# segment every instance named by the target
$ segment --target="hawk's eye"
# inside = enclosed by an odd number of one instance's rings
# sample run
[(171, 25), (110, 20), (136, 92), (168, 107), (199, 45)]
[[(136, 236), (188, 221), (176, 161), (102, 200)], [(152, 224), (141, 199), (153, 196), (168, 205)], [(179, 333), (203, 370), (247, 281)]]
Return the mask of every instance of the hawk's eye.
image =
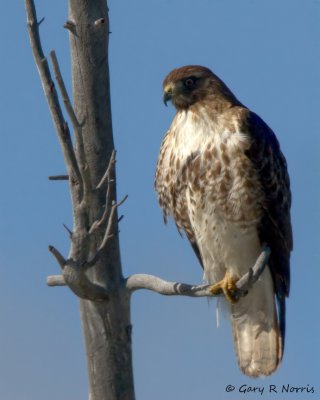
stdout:
[(187, 78), (184, 82), (185, 87), (190, 88), (192, 88), (195, 84), (196, 79), (192, 77), (188, 77), (190, 78)]

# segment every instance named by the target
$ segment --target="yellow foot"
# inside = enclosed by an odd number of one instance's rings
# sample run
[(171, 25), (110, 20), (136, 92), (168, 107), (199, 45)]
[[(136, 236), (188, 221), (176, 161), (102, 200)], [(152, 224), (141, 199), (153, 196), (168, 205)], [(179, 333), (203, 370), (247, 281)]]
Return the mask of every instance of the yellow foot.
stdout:
[(222, 280), (215, 284), (210, 287), (210, 292), (213, 294), (217, 295), (223, 293), (225, 297), (229, 302), (233, 304), (237, 302), (239, 298), (235, 296), (236, 287), (235, 283), (237, 282), (231, 276), (229, 272), (227, 271), (224, 278)]

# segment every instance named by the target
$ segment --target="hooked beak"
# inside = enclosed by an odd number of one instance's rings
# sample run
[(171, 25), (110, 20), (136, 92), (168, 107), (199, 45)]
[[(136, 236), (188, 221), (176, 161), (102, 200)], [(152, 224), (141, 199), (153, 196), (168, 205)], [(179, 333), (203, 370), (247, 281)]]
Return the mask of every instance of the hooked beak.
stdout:
[(170, 85), (168, 85), (164, 88), (163, 101), (165, 105), (166, 106), (167, 106), (167, 102), (171, 100), (172, 98), (172, 86)]

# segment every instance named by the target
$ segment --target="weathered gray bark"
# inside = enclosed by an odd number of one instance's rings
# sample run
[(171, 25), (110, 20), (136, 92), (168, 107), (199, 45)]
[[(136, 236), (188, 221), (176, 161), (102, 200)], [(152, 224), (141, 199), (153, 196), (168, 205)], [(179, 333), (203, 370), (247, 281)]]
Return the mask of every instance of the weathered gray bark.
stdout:
[[(108, 61), (108, 45), (109, 25), (106, 0), (87, 1), (83, 0), (69, 0), (69, 23), (73, 24), (69, 34), (71, 49), (73, 93), (75, 114), (82, 125), (82, 133), (84, 157), (80, 166), (81, 171), (88, 181), (89, 190), (85, 191), (83, 203), (74, 207), (74, 228), (78, 236), (76, 246), (72, 246), (70, 258), (89, 260), (95, 253), (102, 238), (102, 232), (97, 232), (85, 246), (87, 232), (95, 221), (101, 218), (105, 206), (110, 207), (112, 199), (116, 199), (116, 185), (111, 185), (109, 204), (105, 205), (106, 196), (103, 190), (94, 190), (104, 174), (114, 148), (112, 132)], [(95, 266), (89, 272), (91, 280), (106, 288), (109, 294), (109, 300), (102, 303), (80, 299), (81, 317), (86, 349), (90, 387), (90, 400), (134, 399), (131, 351), (131, 329), (129, 303), (129, 297), (123, 287), (118, 236), (114, 235), (110, 240), (107, 247), (102, 251)], [(78, 159), (81, 160), (80, 144), (77, 144)], [(113, 231), (117, 232), (117, 222), (115, 218)]]

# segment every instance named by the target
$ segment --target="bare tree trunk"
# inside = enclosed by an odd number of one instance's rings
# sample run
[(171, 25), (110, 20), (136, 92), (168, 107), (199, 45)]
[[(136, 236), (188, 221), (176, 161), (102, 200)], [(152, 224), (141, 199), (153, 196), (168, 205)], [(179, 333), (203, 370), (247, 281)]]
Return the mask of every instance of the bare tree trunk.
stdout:
[[(83, 143), (77, 143), (77, 157), (80, 162), (80, 169), (89, 187), (89, 191), (84, 190), (83, 204), (74, 207), (75, 213), (74, 226), (79, 235), (83, 232), (84, 238), (79, 237), (80, 246), (71, 249), (69, 257), (77, 259), (83, 251), (81, 243), (85, 242), (87, 233), (94, 222), (100, 219), (104, 212), (104, 207), (111, 207), (111, 199), (116, 199), (116, 185), (110, 183), (109, 204), (105, 204), (106, 200), (104, 190), (94, 190), (104, 174), (114, 148), (111, 117), (108, 62), (108, 47), (109, 25), (106, 0), (87, 1), (83, 0), (69, 0), (69, 11), (70, 37), (74, 110), (81, 126), (81, 135)], [(90, 387), (90, 400), (134, 400), (133, 379), (131, 354), (131, 329), (129, 305), (129, 298), (123, 285), (118, 235), (114, 235), (109, 241), (108, 246), (100, 253), (98, 261), (89, 272), (91, 281), (98, 283), (109, 292), (108, 301), (100, 302), (80, 299), (82, 325), (85, 339)], [(102, 232), (98, 231), (87, 244), (82, 259), (87, 260), (93, 256), (102, 238)], [(117, 219), (113, 223), (113, 232), (117, 232)]]

